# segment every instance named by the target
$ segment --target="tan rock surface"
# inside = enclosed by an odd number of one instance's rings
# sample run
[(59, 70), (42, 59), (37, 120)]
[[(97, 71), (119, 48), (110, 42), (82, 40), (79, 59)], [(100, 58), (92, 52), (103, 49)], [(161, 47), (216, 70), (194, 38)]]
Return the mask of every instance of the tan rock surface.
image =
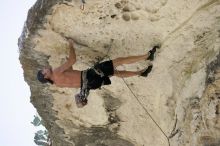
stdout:
[[(127, 146), (131, 145), (140, 146), (164, 146), (168, 145), (167, 139), (151, 119), (144, 109), (150, 113), (169, 139), (170, 146), (193, 146), (220, 145), (220, 75), (219, 67), (220, 63), (220, 0), (186, 0), (182, 1), (170, 0), (116, 0), (108, 1), (98, 0), (86, 1), (84, 12), (80, 8), (80, 1), (76, 0), (70, 1), (53, 0), (55, 1), (37, 1), (30, 11), (22, 35), (19, 40), (20, 58), (24, 72), (25, 79), (30, 86), (31, 92), (31, 101), (45, 122), (45, 126), (49, 131), (54, 146), (85, 146), (105, 145), (112, 146)], [(137, 100), (130, 91), (122, 79), (112, 76), (112, 84), (96, 91), (92, 91), (89, 97), (89, 104), (81, 110), (77, 108), (74, 101), (74, 96), (80, 89), (59, 88), (52, 85), (41, 85), (36, 79), (36, 73), (41, 67), (49, 65), (55, 68), (65, 61), (68, 54), (68, 46), (64, 36), (75, 38), (76, 44), (77, 63), (72, 67), (83, 70), (91, 66), (97, 61), (97, 57), (101, 58), (107, 54), (111, 59), (123, 56), (145, 54), (154, 44), (161, 44), (162, 46), (153, 63), (153, 70), (147, 78), (139, 77), (126, 78), (125, 81), (137, 97), (141, 104)], [(145, 68), (149, 62), (144, 61), (131, 65), (125, 65), (118, 69), (135, 70)], [(111, 48), (108, 53), (109, 45)]]

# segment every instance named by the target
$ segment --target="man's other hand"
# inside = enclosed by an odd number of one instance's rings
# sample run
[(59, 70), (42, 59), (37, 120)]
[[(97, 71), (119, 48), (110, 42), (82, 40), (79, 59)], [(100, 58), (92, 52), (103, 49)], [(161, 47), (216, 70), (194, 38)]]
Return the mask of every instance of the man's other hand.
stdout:
[(74, 40), (70, 38), (67, 39), (67, 40), (69, 43), (69, 45), (73, 46), (74, 44)]

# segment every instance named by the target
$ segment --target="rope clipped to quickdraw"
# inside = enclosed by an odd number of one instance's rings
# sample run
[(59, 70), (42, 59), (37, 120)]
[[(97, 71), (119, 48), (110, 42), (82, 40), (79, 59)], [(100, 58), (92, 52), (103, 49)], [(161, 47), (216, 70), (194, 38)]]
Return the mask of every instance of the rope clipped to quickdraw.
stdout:
[[(164, 131), (160, 126), (154, 119), (152, 116), (144, 106), (138, 98), (134, 93), (133, 91), (129, 86), (123, 77), (121, 77), (123, 81), (132, 94), (136, 99), (140, 105), (148, 115), (150, 118), (155, 124), (166, 138), (168, 142), (168, 145), (170, 146), (170, 143), (169, 138)], [(113, 43), (113, 39), (112, 39), (108, 49), (108, 51), (104, 57), (102, 59), (103, 61), (105, 57), (106, 59), (106, 57), (110, 60), (111, 60), (108, 54), (109, 54), (109, 52)], [(120, 74), (116, 68), (113, 69), (115, 70)], [(145, 118), (147, 121), (146, 117)]]
[(97, 60), (95, 64), (95, 65), (98, 64), (106, 58), (110, 57), (108, 56), (109, 52), (112, 47), (112, 45), (114, 41), (114, 39), (111, 39), (110, 41), (110, 45), (106, 45), (106, 47), (105, 47), (107, 50), (107, 52), (105, 56), (97, 58)]

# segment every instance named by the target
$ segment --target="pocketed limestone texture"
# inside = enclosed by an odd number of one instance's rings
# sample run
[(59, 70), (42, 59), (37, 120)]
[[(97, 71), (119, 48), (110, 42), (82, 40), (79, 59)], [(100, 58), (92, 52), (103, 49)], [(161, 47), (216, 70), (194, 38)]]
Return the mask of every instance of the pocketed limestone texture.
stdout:
[[(20, 54), (20, 60), (24, 73), (25, 80), (30, 87), (31, 93), (30, 100), (44, 121), (45, 126), (48, 130), (53, 146), (154, 146), (168, 146), (168, 140), (149, 117), (143, 107), (150, 113), (169, 139), (170, 146), (220, 146), (220, 0), (177, 0), (113, 0), (109, 1), (99, 0), (86, 0), (85, 10), (80, 10), (81, 0), (38, 0), (30, 10), (18, 43)], [(153, 62), (153, 69), (147, 78), (138, 77), (125, 78), (125, 83), (121, 78), (111, 77), (112, 84), (108, 86), (103, 86), (101, 90), (91, 91), (88, 101), (88, 105), (81, 109), (76, 108), (74, 96), (80, 89), (59, 88), (53, 85), (41, 85), (36, 78), (37, 71), (45, 66), (57, 67), (63, 63), (68, 55), (68, 43), (64, 37), (72, 37), (76, 43), (77, 62), (72, 67), (81, 70), (89, 68), (99, 59), (107, 55), (112, 59), (134, 55), (146, 54), (153, 46), (160, 43), (161, 47)], [(138, 70), (146, 67), (150, 62), (142, 61), (134, 64), (120, 66), (118, 70)], [(134, 93), (141, 105), (129, 90), (127, 84)], [(106, 56), (105, 60), (110, 59)]]

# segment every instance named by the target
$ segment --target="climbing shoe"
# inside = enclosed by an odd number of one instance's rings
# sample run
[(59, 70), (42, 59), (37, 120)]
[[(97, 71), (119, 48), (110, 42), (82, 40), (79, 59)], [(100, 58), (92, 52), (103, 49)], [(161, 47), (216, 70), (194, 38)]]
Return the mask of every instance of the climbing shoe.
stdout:
[(155, 45), (149, 52), (150, 55), (148, 56), (147, 60), (153, 61), (154, 59), (154, 55), (156, 51), (156, 50), (160, 48), (160, 45)]
[(140, 74), (140, 76), (147, 77), (150, 72), (151, 72), (153, 65), (149, 65), (151, 66), (148, 66), (148, 68)]

